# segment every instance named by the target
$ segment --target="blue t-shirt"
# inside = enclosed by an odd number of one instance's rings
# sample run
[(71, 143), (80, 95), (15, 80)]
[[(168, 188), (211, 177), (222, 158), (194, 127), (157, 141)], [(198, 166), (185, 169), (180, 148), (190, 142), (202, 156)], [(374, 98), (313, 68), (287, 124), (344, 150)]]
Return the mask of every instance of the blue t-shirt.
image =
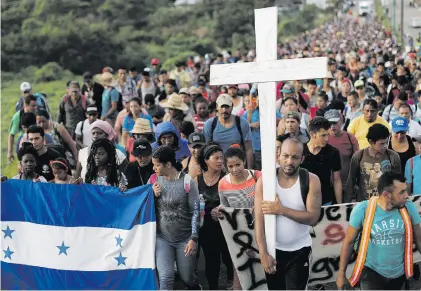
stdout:
[[(403, 220), (398, 208), (387, 212), (377, 205), (371, 230), (370, 237), (365, 265), (385, 277), (391, 279), (397, 278), (404, 274), (404, 261), (405, 233)], [(349, 222), (351, 226), (362, 231), (363, 224), (368, 203), (368, 199), (356, 205), (352, 211)], [(413, 201), (406, 201), (406, 208), (411, 219), (412, 225), (416, 225), (421, 222), (421, 218)]]
[[(261, 141), (260, 128), (251, 128), (252, 146), (253, 151), (261, 151)], [(249, 123), (253, 123), (261, 121), (260, 120), (259, 109), (255, 109), (252, 113), (251, 122)], [(243, 115), (244, 119), (248, 120), (248, 111), (246, 111)], [(281, 115), (277, 109), (276, 112), (276, 118), (281, 118)]]
[[(120, 96), (118, 91), (116, 89), (112, 88), (109, 90), (108, 90), (104, 88), (104, 90), (102, 96), (102, 111), (101, 116), (105, 116), (111, 108), (112, 107), (111, 102), (118, 102)], [(117, 110), (108, 118), (113, 119), (115, 119), (118, 113)]]
[[(418, 155), (413, 158), (414, 160), (413, 164), (412, 175), (411, 174), (410, 165), (410, 161), (409, 159), (406, 163), (405, 170), (405, 177), (407, 181), (407, 183), (412, 183), (413, 187), (413, 195), (421, 195), (421, 155)], [(412, 178), (414, 178), (413, 182)]]
[[(237, 143), (241, 145), (241, 136), (237, 128), (235, 120), (234, 119), (233, 125), (229, 128), (225, 128), (218, 120), (215, 128), (213, 134), (213, 141), (219, 144), (224, 152), (229, 148), (232, 144)], [(240, 117), (240, 124), (242, 131), (244, 142), (245, 143), (252, 140), (250, 128), (248, 123), (245, 119)], [(207, 120), (204, 125), (203, 132), (207, 143), (211, 140), (211, 131), (213, 119), (218, 117), (214, 117)]]
[[(122, 125), (123, 131), (124, 131), (128, 132), (131, 137), (132, 135), (130, 132), (133, 128), (135, 124), (135, 120), (130, 116), (128, 115), (124, 118), (123, 123), (123, 127)], [(141, 111), (140, 118), (146, 119), (150, 122), (151, 130), (153, 127), (153, 122), (152, 118), (149, 114), (145, 114), (142, 112)]]

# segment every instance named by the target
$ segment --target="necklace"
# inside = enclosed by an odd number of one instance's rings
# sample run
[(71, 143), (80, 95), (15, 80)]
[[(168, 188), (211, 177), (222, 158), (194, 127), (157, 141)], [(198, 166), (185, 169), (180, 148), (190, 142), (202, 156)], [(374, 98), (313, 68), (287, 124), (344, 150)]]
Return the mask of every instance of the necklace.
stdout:
[(170, 188), (167, 188), (164, 183), (163, 185), (162, 185), (165, 190), (169, 192), (170, 192), (174, 189), (176, 182), (178, 179), (180, 175), (180, 171), (176, 176), (176, 177), (172, 184)]
[(205, 183), (208, 186), (213, 186), (218, 179), (219, 179), (220, 175), (220, 173), (217, 174), (216, 177), (215, 177), (210, 180), (209, 179), (205, 177), (205, 173), (204, 172), (203, 176)]

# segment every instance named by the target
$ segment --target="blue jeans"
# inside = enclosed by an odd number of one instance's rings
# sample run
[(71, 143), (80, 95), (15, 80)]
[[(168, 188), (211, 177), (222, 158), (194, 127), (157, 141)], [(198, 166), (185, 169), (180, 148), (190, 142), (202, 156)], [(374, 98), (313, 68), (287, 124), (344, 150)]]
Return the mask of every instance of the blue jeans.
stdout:
[(156, 261), (159, 280), (160, 290), (173, 290), (174, 279), (175, 275), (174, 268), (174, 261), (176, 261), (178, 274), (188, 289), (198, 289), (197, 277), (195, 272), (196, 264), (196, 255), (186, 257), (184, 251), (189, 240), (181, 242), (173, 243), (167, 241), (157, 236), (156, 241)]

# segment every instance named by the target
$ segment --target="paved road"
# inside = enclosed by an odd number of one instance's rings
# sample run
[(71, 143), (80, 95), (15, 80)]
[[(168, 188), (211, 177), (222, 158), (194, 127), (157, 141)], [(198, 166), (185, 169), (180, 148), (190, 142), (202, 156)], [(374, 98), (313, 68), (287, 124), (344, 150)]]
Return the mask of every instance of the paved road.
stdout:
[[(415, 38), (421, 30), (421, 28), (412, 28), (410, 25), (412, 17), (421, 17), (421, 8), (409, 7), (409, 0), (404, 0), (404, 34), (408, 34)], [(396, 25), (397, 31), (401, 31), (399, 29), (401, 21), (401, 0), (395, 0), (396, 4)], [(393, 4), (394, 0), (383, 0), (384, 4), (389, 4), (384, 7), (389, 7), (389, 14), (391, 22), (393, 26), (393, 17), (392, 19), (393, 11)]]

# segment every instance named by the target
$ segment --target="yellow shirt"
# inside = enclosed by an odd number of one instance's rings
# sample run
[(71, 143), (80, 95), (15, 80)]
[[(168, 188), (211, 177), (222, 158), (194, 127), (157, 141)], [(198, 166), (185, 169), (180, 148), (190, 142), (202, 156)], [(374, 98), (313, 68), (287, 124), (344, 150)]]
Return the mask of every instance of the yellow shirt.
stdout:
[(347, 131), (352, 134), (357, 138), (359, 145), (360, 150), (369, 147), (369, 143), (366, 137), (367, 134), (370, 127), (375, 124), (382, 124), (386, 126), (389, 130), (390, 133), (392, 131), (391, 130), (390, 126), (387, 121), (380, 116), (377, 116), (376, 120), (374, 122), (370, 123), (366, 122), (363, 115), (360, 116), (352, 120), (348, 127)]

